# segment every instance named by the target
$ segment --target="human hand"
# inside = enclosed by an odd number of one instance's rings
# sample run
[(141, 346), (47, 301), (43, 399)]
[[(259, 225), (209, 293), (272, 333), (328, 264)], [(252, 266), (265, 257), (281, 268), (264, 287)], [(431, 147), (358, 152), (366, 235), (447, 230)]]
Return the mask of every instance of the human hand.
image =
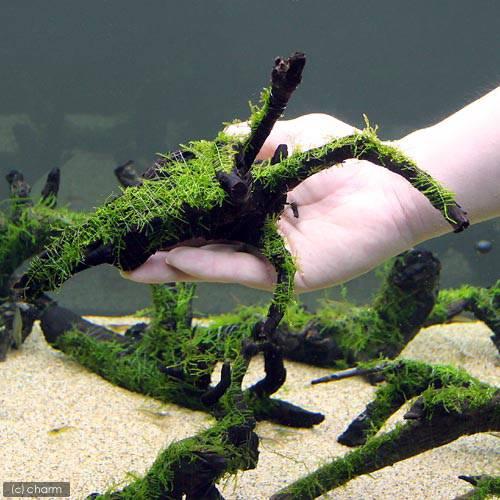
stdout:
[[(298, 292), (322, 288), (346, 281), (368, 271), (387, 259), (409, 248), (421, 239), (420, 211), (429, 201), (400, 176), (366, 161), (350, 160), (341, 165), (332, 167), (310, 177), (288, 194), (288, 201), (297, 204), (299, 217), (295, 217), (290, 207), (285, 208), (279, 221), (279, 229), (298, 265), (295, 281)], [(167, 252), (157, 252), (144, 264), (135, 270), (123, 275), (131, 280), (148, 283), (183, 281), (233, 282), (256, 288), (271, 289), (275, 281), (275, 270), (265, 258), (241, 251), (241, 245), (209, 244), (198, 248), (180, 246)], [(292, 120), (278, 122), (258, 155), (259, 159), (270, 158), (279, 144), (287, 144), (289, 151), (305, 150), (325, 144), (334, 138), (352, 134), (355, 129), (343, 122), (325, 114), (311, 114)], [(237, 135), (249, 133), (248, 125), (244, 123), (230, 126), (228, 132)]]

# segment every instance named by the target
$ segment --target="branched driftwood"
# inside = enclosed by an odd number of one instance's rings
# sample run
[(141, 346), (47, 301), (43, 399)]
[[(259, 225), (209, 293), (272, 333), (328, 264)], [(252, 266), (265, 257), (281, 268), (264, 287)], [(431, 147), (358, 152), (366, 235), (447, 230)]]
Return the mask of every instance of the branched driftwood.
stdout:
[(24, 261), (42, 251), (52, 238), (65, 227), (83, 220), (83, 216), (65, 209), (56, 208), (60, 174), (59, 169), (55, 168), (49, 174), (38, 201), (34, 202), (30, 196), (31, 188), (20, 171), (12, 170), (6, 177), (10, 187), (10, 198), (4, 202), (0, 215), (0, 361), (5, 359), (7, 351), (11, 346), (18, 348), (30, 332), (34, 320), (38, 314), (39, 307), (45, 301), (38, 299), (29, 304), (17, 302), (13, 296), (11, 287), (16, 278), (14, 274), (16, 270)]
[[(54, 303), (46, 307), (41, 317), (42, 330), (49, 341), (104, 377), (127, 388), (145, 393), (165, 401), (172, 401), (187, 407), (207, 411), (216, 417), (217, 424), (195, 436), (175, 443), (162, 452), (144, 477), (136, 480), (120, 491), (92, 495), (92, 498), (132, 499), (139, 498), (159, 499), (164, 498), (221, 498), (215, 484), (223, 475), (255, 467), (258, 456), (258, 438), (254, 431), (255, 419), (267, 419), (294, 426), (310, 427), (321, 422), (324, 417), (268, 396), (284, 382), (284, 377), (276, 377), (275, 368), (266, 367), (269, 389), (261, 393), (252, 388), (243, 392), (241, 385), (251, 357), (244, 337), (237, 335), (223, 339), (209, 338), (192, 326), (191, 300), (194, 289), (193, 285), (153, 285), (153, 314), (149, 326), (135, 325), (123, 336), (92, 324)], [(215, 385), (209, 383), (217, 360), (223, 360), (220, 382)]]
[[(284, 412), (282, 402), (269, 398), (283, 383), (286, 376), (277, 329), (293, 297), (293, 285), (296, 266), (275, 225), (286, 203), (287, 192), (314, 173), (350, 158), (366, 159), (402, 176), (430, 200), (457, 232), (468, 226), (467, 217), (449, 192), (398, 150), (380, 141), (372, 128), (335, 140), (321, 147), (287, 156), (286, 148), (280, 146), (270, 161), (256, 163), (255, 158), (301, 79), (306, 56), (296, 53), (287, 59), (276, 59), (271, 78), (271, 86), (263, 91), (261, 106), (252, 108), (249, 136), (243, 140), (220, 133), (214, 141), (192, 141), (177, 152), (164, 155), (139, 178), (128, 163), (117, 172), (127, 187), (120, 196), (108, 202), (83, 222), (62, 233), (32, 264), (16, 285), (17, 292), (25, 299), (33, 301), (80, 271), (104, 263), (112, 264), (123, 270), (133, 270), (159, 249), (170, 249), (180, 244), (198, 245), (210, 241), (236, 240), (259, 250), (277, 270), (277, 282), (268, 312), (244, 330), (227, 332), (214, 340), (213, 330), (193, 329), (186, 320), (186, 302), (177, 297), (173, 308), (160, 309), (155, 321), (134, 341), (125, 344), (108, 337), (102, 338), (76, 331), (64, 333), (53, 340), (57, 345), (114, 382), (132, 387), (139, 366), (142, 373), (141, 391), (154, 395), (158, 388), (172, 401), (178, 399), (193, 402), (194, 407), (208, 406), (218, 420), (216, 426), (197, 436), (173, 445), (163, 452), (146, 476), (110, 496), (115, 498), (219, 498), (214, 482), (224, 473), (251, 468), (257, 461), (257, 439), (253, 431), (254, 417), (279, 415), (278, 420), (294, 424), (306, 411), (290, 406)], [(247, 391), (241, 391), (241, 382), (251, 356), (257, 352), (264, 353), (266, 377)], [(210, 377), (217, 360), (225, 361), (221, 382), (215, 386), (210, 386)], [(163, 302), (172, 289), (155, 287)], [(381, 303), (377, 315), (390, 321), (387, 310)], [(189, 286), (181, 286), (180, 294), (189, 297)], [(309, 414), (310, 426), (322, 418)], [(100, 366), (95, 366), (96, 353), (100, 356)], [(163, 378), (163, 386), (158, 386), (159, 373)], [(195, 475), (198, 481), (188, 481), (190, 475)], [(381, 350), (374, 346), (374, 355)]]
[(176, 442), (161, 452), (145, 476), (134, 481), (122, 490), (101, 494), (93, 494), (90, 498), (121, 500), (142, 498), (153, 499), (218, 499), (222, 498), (215, 484), (225, 474), (254, 468), (257, 464), (259, 439), (254, 431), (255, 423), (253, 412), (248, 409), (241, 387), (243, 377), (247, 370), (248, 360), (243, 356), (238, 356), (231, 365), (226, 365), (224, 378), (226, 382), (217, 399), (220, 407), (217, 417), (218, 421), (214, 426), (192, 437)]
[[(149, 395), (165, 402), (173, 402), (186, 407), (215, 414), (219, 411), (218, 400), (227, 388), (229, 379), (228, 368), (223, 369), (221, 383), (211, 387), (211, 377), (217, 362), (233, 363), (236, 358), (243, 355), (248, 359), (255, 354), (247, 348), (252, 335), (252, 327), (231, 336), (215, 336), (205, 330), (192, 326), (191, 301), (194, 289), (193, 285), (153, 285), (153, 307), (150, 325), (135, 325), (122, 335), (84, 320), (78, 315), (53, 303), (47, 306), (41, 316), (41, 327), (47, 341), (87, 367), (114, 383), (131, 390)], [(245, 400), (258, 420), (271, 420), (280, 424), (298, 427), (310, 427), (321, 422), (324, 418), (321, 414), (308, 411), (281, 400), (269, 397), (283, 384), (285, 372), (282, 359), (273, 348), (268, 346), (264, 354), (266, 361), (266, 377), (255, 386), (244, 392)]]
[(446, 290), (440, 290), (436, 305), (426, 322), (426, 326), (438, 323), (442, 323), (450, 320), (457, 315), (463, 312), (469, 312), (473, 314), (475, 318), (483, 322), (492, 330), (493, 334), (491, 338), (497, 349), (500, 351), (500, 280), (497, 280), (491, 287), (487, 288), (475, 287), (468, 284), (456, 289)]
[[(361, 307), (356, 307), (346, 303), (327, 303), (313, 314), (298, 305), (291, 309), (277, 328), (274, 339), (286, 358), (319, 366), (343, 366), (380, 357), (395, 357), (414, 337), (422, 327), (436, 303), (440, 268), (440, 263), (430, 252), (423, 250), (412, 250), (397, 257), (393, 262), (372, 304)], [(233, 332), (248, 328), (251, 323), (259, 320), (265, 314), (264, 310), (254, 307), (247, 307), (231, 313), (207, 318), (207, 329), (215, 330), (214, 334), (224, 332)]]
[(455, 500), (483, 500), (487, 498), (500, 497), (500, 476), (495, 477), (486, 475), (470, 476), (462, 475), (458, 477), (474, 486), (474, 489), (466, 493), (455, 498)]
[(390, 416), (394, 413), (408, 400), (419, 395), (430, 387), (439, 388), (453, 387), (459, 389), (481, 384), (463, 371), (446, 366), (432, 366), (421, 362), (405, 360), (376, 365), (385, 382), (377, 389), (374, 400), (368, 404), (363, 412), (355, 418), (344, 432), (338, 438), (339, 443), (349, 446), (357, 446), (365, 443), (369, 437), (375, 434)]
[(426, 195), (434, 206), (440, 210), (457, 232), (468, 225), (466, 216), (456, 203), (452, 195), (398, 150), (379, 141), (372, 128), (335, 141), (320, 148), (292, 155), (275, 164), (270, 162), (254, 165), (255, 157), (300, 80), (305, 58), (303, 54), (297, 53), (288, 59), (278, 59), (273, 70), (271, 87), (263, 92), (262, 106), (255, 109), (250, 119), (251, 134), (243, 141), (222, 133), (213, 141), (192, 141), (178, 154), (166, 155), (156, 166), (154, 180), (144, 179), (140, 185), (126, 189), (123, 195), (100, 208), (83, 224), (61, 235), (58, 241), (34, 261), (29, 271), (18, 283), (18, 290), (29, 298), (61, 284), (72, 274), (101, 263), (111, 263), (125, 270), (133, 269), (142, 263), (156, 250), (171, 248), (180, 243), (214, 240), (237, 240), (259, 248), (277, 269), (278, 279), (273, 300), (266, 320), (256, 327), (255, 336), (269, 339), (283, 315), (286, 304), (291, 300), (295, 265), (276, 229), (275, 221), (286, 204), (286, 192), (317, 171), (353, 157), (369, 160), (401, 175)]
[[(469, 376), (465, 372), (449, 367), (427, 365), (423, 363), (402, 360), (388, 364), (383, 368), (388, 380), (384, 394), (380, 389), (374, 402), (369, 404), (366, 411), (351, 424), (351, 429), (355, 432), (348, 438), (364, 444), (357, 449), (323, 466), (272, 496), (272, 500), (309, 500), (346, 483), (355, 477), (375, 471), (397, 462), (448, 443), (462, 436), (483, 432), (500, 431), (500, 391)], [(419, 395), (405, 416), (406, 423), (398, 425), (394, 430), (374, 436), (373, 434), (387, 418), (409, 398)], [(367, 429), (363, 419), (375, 426), (370, 431), (371, 437), (365, 441)], [(362, 433), (353, 429), (361, 422)]]

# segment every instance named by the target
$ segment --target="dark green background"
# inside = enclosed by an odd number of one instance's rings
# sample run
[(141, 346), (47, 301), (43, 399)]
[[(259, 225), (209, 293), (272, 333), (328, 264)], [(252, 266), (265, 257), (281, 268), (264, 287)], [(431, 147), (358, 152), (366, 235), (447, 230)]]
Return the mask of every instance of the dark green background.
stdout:
[[(132, 158), (145, 167), (154, 154), (193, 138), (211, 138), (225, 121), (248, 116), (247, 100), (256, 100), (261, 88), (266, 85), (274, 57), (300, 50), (307, 53), (308, 61), (305, 77), (288, 110), (288, 118), (311, 112), (325, 112), (361, 127), (363, 112), (380, 125), (383, 138), (397, 138), (412, 130), (432, 124), (500, 84), (500, 2), (493, 0), (358, 1), (218, 0), (205, 1), (129, 0), (88, 1), (56, 0), (43, 1), (0, 0), (0, 166), (2, 177), (13, 167), (22, 170), (38, 189), (42, 178), (54, 165), (62, 168), (61, 200), (77, 209), (91, 209), (117, 187), (112, 173), (114, 165)], [(463, 235), (452, 235), (426, 243), (444, 262), (443, 284), (450, 287), (466, 281), (486, 285), (499, 275), (498, 245), (500, 226), (498, 220), (476, 226)], [(58, 296), (60, 301), (82, 312), (125, 313), (148, 304), (148, 287), (123, 281), (113, 269), (100, 268), (83, 273), (67, 284)], [(233, 286), (205, 287), (200, 287), (198, 308), (210, 312), (265, 296)], [(372, 291), (376, 280), (371, 276), (353, 281), (348, 287), (352, 298), (363, 302)], [(495, 250), (481, 257), (473, 249), (477, 239), (492, 239)], [(0, 199), (7, 195), (6, 184), (0, 184)], [(316, 296), (303, 296), (310, 303)]]

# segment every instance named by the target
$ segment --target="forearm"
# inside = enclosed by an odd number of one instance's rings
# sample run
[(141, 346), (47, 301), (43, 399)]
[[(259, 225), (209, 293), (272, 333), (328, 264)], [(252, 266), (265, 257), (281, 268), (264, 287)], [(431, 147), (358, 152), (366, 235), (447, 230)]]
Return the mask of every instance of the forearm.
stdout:
[[(397, 141), (397, 145), (417, 162), (419, 166), (455, 193), (458, 203), (467, 211), (472, 224), (500, 215), (500, 87), (435, 125), (415, 132)], [(415, 233), (423, 240), (448, 232), (450, 227), (442, 219), (439, 213), (426, 204), (423, 196), (417, 194), (415, 201), (416, 214), (415, 221)]]

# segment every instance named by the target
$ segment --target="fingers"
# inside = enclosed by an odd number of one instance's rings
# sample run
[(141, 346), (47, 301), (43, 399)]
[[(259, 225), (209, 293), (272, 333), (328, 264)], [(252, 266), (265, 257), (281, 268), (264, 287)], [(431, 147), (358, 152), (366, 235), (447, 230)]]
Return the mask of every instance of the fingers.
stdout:
[(193, 281), (190, 276), (175, 268), (166, 264), (165, 257), (168, 252), (160, 251), (151, 256), (144, 264), (130, 272), (126, 272), (122, 271), (121, 274), (124, 278), (141, 283), (156, 284), (178, 281)]
[(230, 283), (239, 283), (249, 287), (270, 290), (275, 282), (275, 271), (269, 263), (253, 255), (238, 251), (238, 246), (224, 245), (207, 245), (201, 248), (185, 247), (179, 247), (168, 252), (158, 252), (152, 256), (141, 266), (133, 271), (122, 274), (124, 278), (143, 283), (160, 283), (176, 281), (200, 281)]
[(321, 146), (337, 138), (351, 135), (358, 130), (354, 127), (330, 115), (319, 113), (311, 113), (286, 122), (286, 128), (292, 144), (292, 149), (304, 151)]
[(221, 245), (209, 245), (201, 248), (179, 247), (169, 252), (166, 257), (167, 264), (198, 280), (203, 281), (226, 283), (237, 283), (254, 288), (271, 289), (275, 282), (275, 271), (269, 263), (251, 254), (238, 251), (234, 248)]
[[(303, 151), (324, 145), (335, 138), (353, 134), (358, 129), (329, 115), (320, 113), (312, 113), (290, 120), (283, 120), (276, 123), (258, 155), (257, 159), (266, 159), (272, 156), (278, 145), (282, 144), (286, 144), (290, 152)], [(231, 135), (243, 137), (247, 136), (250, 132), (250, 128), (248, 122), (243, 122), (227, 126), (225, 132)]]
[[(293, 147), (293, 142), (292, 138), (289, 134), (286, 120), (275, 124), (275, 125), (256, 158), (258, 160), (264, 160), (272, 157), (279, 144), (286, 144), (289, 150), (292, 151)], [(250, 127), (248, 122), (240, 122), (242, 123), (233, 124), (227, 127), (224, 131), (229, 134), (240, 137), (246, 137), (250, 132)]]

